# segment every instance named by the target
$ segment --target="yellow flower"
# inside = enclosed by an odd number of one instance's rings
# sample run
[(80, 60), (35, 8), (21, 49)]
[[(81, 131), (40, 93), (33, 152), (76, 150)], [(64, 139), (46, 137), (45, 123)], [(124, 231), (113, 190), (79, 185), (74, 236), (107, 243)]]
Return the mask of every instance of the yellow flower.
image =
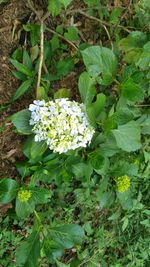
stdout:
[(116, 178), (115, 179), (117, 187), (117, 191), (119, 192), (123, 192), (129, 189), (131, 183), (130, 182), (130, 178), (126, 175)]
[(18, 198), (20, 202), (26, 202), (30, 199), (31, 195), (31, 192), (28, 190), (24, 190), (21, 188), (18, 193)]

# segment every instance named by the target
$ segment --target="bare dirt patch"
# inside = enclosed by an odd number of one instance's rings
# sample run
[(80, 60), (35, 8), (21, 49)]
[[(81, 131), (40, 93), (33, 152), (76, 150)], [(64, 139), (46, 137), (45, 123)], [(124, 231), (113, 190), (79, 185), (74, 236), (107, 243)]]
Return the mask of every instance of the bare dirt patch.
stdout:
[(16, 159), (22, 157), (21, 148), (20, 144), (22, 138), (16, 135), (12, 130), (12, 125), (9, 120), (9, 116), (27, 105), (27, 101), (20, 101), (12, 105), (11, 108), (6, 105), (10, 102), (11, 97), (14, 93), (19, 84), (17, 80), (12, 76), (11, 71), (11, 66), (9, 62), (9, 58), (14, 49), (18, 47), (20, 38), (22, 19), (28, 15), (29, 11), (25, 6), (24, 1), (16, 1), (12, 0), (9, 4), (5, 5), (0, 5), (0, 177), (12, 177), (16, 175), (15, 166), (14, 168)]

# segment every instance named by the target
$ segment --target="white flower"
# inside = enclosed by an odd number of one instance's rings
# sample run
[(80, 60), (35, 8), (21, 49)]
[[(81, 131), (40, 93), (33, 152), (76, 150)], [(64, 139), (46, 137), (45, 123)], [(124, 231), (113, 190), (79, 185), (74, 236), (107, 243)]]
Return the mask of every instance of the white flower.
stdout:
[(33, 125), (33, 131), (35, 134), (35, 141), (38, 142), (45, 140), (51, 150), (55, 152), (64, 153), (70, 150), (74, 150), (79, 147), (85, 147), (90, 143), (94, 133), (94, 128), (89, 124), (88, 119), (85, 112), (85, 106), (74, 101), (69, 100), (64, 98), (60, 99), (57, 99), (53, 101), (49, 101), (47, 102), (38, 100), (34, 100), (32, 105), (30, 103), (29, 109), (31, 113), (30, 125)]

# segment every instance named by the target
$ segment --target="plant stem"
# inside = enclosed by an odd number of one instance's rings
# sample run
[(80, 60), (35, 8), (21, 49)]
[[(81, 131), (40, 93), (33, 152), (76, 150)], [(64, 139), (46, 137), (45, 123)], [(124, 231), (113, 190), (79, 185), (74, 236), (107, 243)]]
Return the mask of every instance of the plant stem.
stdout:
[(41, 21), (40, 34), (40, 60), (38, 72), (38, 78), (36, 90), (36, 99), (38, 98), (39, 92), (38, 92), (40, 85), (42, 70), (43, 61), (44, 51), (44, 32), (43, 21)]
[(78, 50), (78, 47), (73, 43), (60, 34), (53, 30), (47, 27), (46, 30), (54, 34), (55, 34), (60, 38), (69, 44), (76, 50)]

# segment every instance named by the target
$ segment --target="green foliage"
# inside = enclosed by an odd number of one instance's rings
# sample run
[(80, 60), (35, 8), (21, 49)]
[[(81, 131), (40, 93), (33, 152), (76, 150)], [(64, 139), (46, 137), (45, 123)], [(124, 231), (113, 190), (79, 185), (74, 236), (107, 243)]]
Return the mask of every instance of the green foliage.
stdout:
[(118, 129), (112, 130), (113, 133), (116, 139), (116, 140), (118, 147), (125, 151), (129, 152), (137, 150), (141, 147), (140, 138), (140, 128), (138, 124), (134, 121), (131, 121), (127, 123), (128, 124), (118, 126)]
[(12, 201), (16, 196), (18, 189), (18, 183), (14, 180), (7, 178), (3, 178), (2, 180), (1, 178), (0, 184), (1, 188), (0, 189), (0, 202), (3, 203), (8, 203)]
[[(96, 17), (94, 24), (96, 36), (93, 34), (93, 41), (86, 39), (86, 29), (82, 32), (82, 24), (79, 28), (77, 22), (68, 24), (68, 15), (72, 8), (70, 0), (48, 0), (48, 10), (52, 16), (58, 16), (56, 31), (49, 39), (45, 33), (44, 48), (44, 61), (38, 99), (69, 98), (84, 103), (88, 119), (95, 129), (93, 140), (89, 146), (62, 154), (54, 153), (49, 150), (45, 142), (35, 142), (31, 127), (29, 123), (31, 113), (27, 110), (22, 110), (11, 116), (11, 120), (18, 133), (30, 135), (24, 142), (22, 150), (26, 160), (17, 163), (16, 168), (20, 177), (17, 181), (5, 177), (1, 182), (0, 198), (2, 203), (12, 202), (13, 208), (9, 213), (10, 220), (21, 220), (15, 224), (23, 230), (25, 224), (29, 225), (29, 229), (18, 238), (18, 231), (11, 241), (15, 248), (19, 239), (19, 245), (16, 252), (16, 267), (24, 266), (29, 267), (54, 265), (62, 267), (87, 266), (87, 267), (102, 266), (119, 267), (123, 266), (132, 267), (142, 267), (149, 266), (149, 233), (150, 229), (148, 203), (149, 199), (150, 155), (149, 143), (150, 125), (149, 99), (150, 57), (150, 40), (148, 32), (149, 24), (149, 1), (144, 0), (132, 5), (134, 16), (124, 23), (124, 7), (110, 6), (110, 1), (84, 0), (87, 20)], [(19, 47), (13, 53), (11, 62), (16, 69), (12, 72), (22, 83), (14, 94), (13, 101), (18, 99), (31, 88), (36, 88), (40, 56), (40, 25), (27, 24), (22, 27), (30, 34), (29, 38), (30, 52)], [(127, 177), (131, 187), (121, 183), (120, 188), (126, 188), (125, 192), (118, 192), (117, 178), (120, 182), (122, 177)], [(4, 244), (10, 234), (10, 230), (6, 229), (4, 224), (1, 239)], [(80, 47), (78, 52), (68, 47), (75, 42)], [(9, 251), (8, 245), (6, 250), (2, 249), (1, 255), (4, 259)], [(2, 264), (6, 267), (9, 263), (3, 259)], [(10, 259), (15, 257), (13, 252)], [(69, 83), (65, 83), (64, 76)], [(67, 14), (66, 9), (71, 7)], [(75, 21), (79, 16), (74, 16)], [(110, 44), (114, 48), (110, 50)], [(76, 80), (74, 84), (74, 73)]]
[(91, 46), (82, 51), (83, 60), (88, 72), (90, 76), (97, 79), (98, 83), (104, 85), (110, 85), (115, 77), (117, 69), (117, 60), (113, 52), (109, 49), (104, 47), (96, 46)]
[(23, 110), (18, 112), (11, 116), (11, 119), (17, 130), (19, 132), (23, 134), (31, 134), (32, 132), (32, 128), (30, 124), (29, 123), (30, 115), (30, 111), (26, 109), (27, 110)]
[(40, 238), (39, 233), (35, 231), (36, 232), (32, 232), (32, 234), (22, 243), (20, 247), (19, 246), (16, 252), (16, 258), (17, 264), (19, 264), (25, 266), (34, 267), (32, 266), (37, 266), (37, 262), (40, 255)]

